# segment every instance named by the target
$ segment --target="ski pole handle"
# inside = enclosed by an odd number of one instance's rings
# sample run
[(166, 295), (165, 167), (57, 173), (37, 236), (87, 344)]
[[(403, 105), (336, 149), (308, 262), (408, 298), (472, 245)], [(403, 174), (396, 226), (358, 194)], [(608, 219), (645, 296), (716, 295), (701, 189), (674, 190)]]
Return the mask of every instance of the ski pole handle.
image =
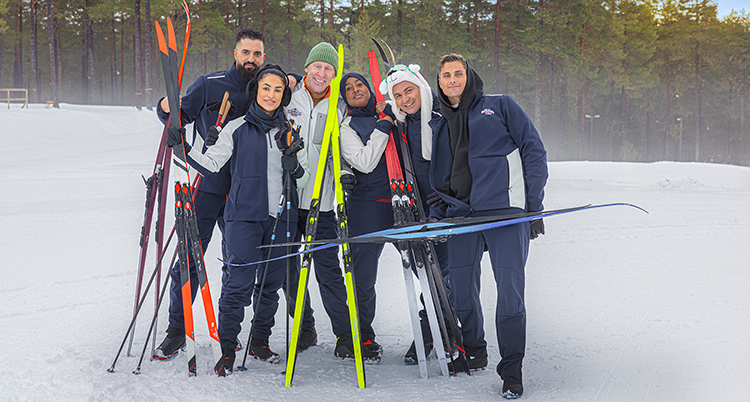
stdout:
[(228, 91), (225, 91), (219, 111), (215, 125), (216, 126), (223, 124), (225, 118), (225, 114), (228, 109), (226, 105), (228, 103), (229, 93)]

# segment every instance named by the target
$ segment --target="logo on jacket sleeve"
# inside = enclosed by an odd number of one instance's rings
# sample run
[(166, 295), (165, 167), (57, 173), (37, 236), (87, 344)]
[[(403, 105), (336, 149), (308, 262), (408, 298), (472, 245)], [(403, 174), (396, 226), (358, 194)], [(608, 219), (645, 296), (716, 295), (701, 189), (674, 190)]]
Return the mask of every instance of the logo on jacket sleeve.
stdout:
[(493, 110), (486, 108), (479, 112), (485, 115), (493, 115), (496, 113)]
[(296, 108), (292, 108), (288, 110), (288, 114), (292, 116), (293, 117), (298, 117), (302, 115), (301, 111)]

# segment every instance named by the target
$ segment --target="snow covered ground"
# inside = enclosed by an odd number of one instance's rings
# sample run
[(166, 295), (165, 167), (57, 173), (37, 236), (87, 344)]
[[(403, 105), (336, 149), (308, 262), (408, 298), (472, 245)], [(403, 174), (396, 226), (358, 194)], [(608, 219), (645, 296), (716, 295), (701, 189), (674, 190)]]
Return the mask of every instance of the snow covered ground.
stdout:
[[(404, 366), (402, 356), (412, 340), (400, 263), (392, 247), (387, 247), (381, 262), (378, 283), (377, 340), (386, 348), (381, 364), (367, 367), (368, 388), (357, 389), (353, 363), (336, 361), (332, 354), (335, 341), (320, 301), (317, 285), (311, 281), (312, 302), (316, 312), (319, 345), (300, 355), (293, 388), (283, 387), (282, 365), (248, 362), (249, 371), (222, 378), (207, 375), (211, 351), (201, 307), (196, 309), (199, 377), (187, 378), (184, 353), (169, 362), (144, 360), (141, 376), (133, 375), (153, 307), (151, 300), (138, 323), (132, 357), (121, 356), (114, 374), (108, 372), (131, 317), (145, 192), (141, 176), (150, 174), (161, 128), (153, 112), (125, 108), (65, 105), (59, 110), (32, 104), (30, 110), (0, 108), (0, 264), (3, 279), (0, 297), (0, 401), (217, 400), (428, 400), (479, 401), (498, 400), (501, 383), (493, 368), (499, 359), (494, 330), (494, 289), (492, 275), (484, 275), (483, 297), (491, 367), (470, 377), (442, 378), (435, 358), (428, 361), (430, 378), (423, 381), (416, 366)], [(524, 365), (525, 401), (686, 401), (697, 400), (748, 401), (750, 395), (750, 168), (690, 163), (655, 163), (551, 162), (545, 205), (549, 210), (591, 203), (632, 202), (650, 211), (650, 215), (627, 207), (605, 208), (546, 219), (546, 234), (532, 243), (527, 269), (528, 344)], [(212, 243), (205, 258), (215, 300), (220, 288), (219, 249)], [(279, 312), (271, 347), (284, 353), (283, 307)], [(161, 340), (166, 319), (163, 307), (158, 336)], [(240, 337), (246, 340), (249, 318)], [(149, 272), (155, 258), (149, 255)]]

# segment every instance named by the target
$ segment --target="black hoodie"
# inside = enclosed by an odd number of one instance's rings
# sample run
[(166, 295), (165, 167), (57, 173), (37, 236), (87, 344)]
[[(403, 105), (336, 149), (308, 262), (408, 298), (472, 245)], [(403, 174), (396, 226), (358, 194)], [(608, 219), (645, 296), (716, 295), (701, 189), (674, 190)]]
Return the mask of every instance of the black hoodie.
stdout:
[(483, 82), (481, 78), (467, 63), (467, 81), (458, 106), (454, 108), (440, 87), (440, 77), (438, 72), (438, 97), (440, 104), (440, 109), (448, 124), (451, 150), (453, 155), (453, 163), (451, 171), (450, 189), (439, 189), (465, 203), (470, 205), (470, 196), (472, 184), (472, 177), (468, 161), (469, 141), (470, 135), (468, 125), (468, 112), (474, 101), (478, 91), (483, 90)]

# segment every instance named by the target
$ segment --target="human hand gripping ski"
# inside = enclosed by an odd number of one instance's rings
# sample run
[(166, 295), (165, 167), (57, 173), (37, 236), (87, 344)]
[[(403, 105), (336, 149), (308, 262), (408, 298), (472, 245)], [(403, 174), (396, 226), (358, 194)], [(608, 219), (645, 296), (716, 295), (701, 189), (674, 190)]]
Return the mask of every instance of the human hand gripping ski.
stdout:
[[(168, 130), (167, 142), (173, 149), (173, 166), (172, 172), (175, 191), (175, 222), (178, 239), (178, 253), (180, 261), (181, 291), (183, 304), (189, 376), (197, 375), (194, 328), (192, 310), (192, 299), (189, 272), (189, 261), (190, 255), (194, 259), (211, 340), (214, 357), (213, 368), (219, 376), (225, 376), (226, 372), (221, 361), (221, 350), (216, 321), (200, 243), (196, 217), (193, 207), (188, 166), (186, 162), (186, 155), (190, 147), (184, 140), (184, 129), (181, 125), (179, 102), (179, 85), (181, 77), (189, 39), (189, 22), (186, 31), (185, 42), (183, 50), (182, 61), (178, 62), (175, 36), (171, 18), (167, 20), (169, 48), (157, 20), (156, 28), (170, 111), (171, 126)], [(183, 4), (187, 12), (189, 21), (189, 11), (186, 4)], [(188, 243), (188, 238), (194, 240)]]

